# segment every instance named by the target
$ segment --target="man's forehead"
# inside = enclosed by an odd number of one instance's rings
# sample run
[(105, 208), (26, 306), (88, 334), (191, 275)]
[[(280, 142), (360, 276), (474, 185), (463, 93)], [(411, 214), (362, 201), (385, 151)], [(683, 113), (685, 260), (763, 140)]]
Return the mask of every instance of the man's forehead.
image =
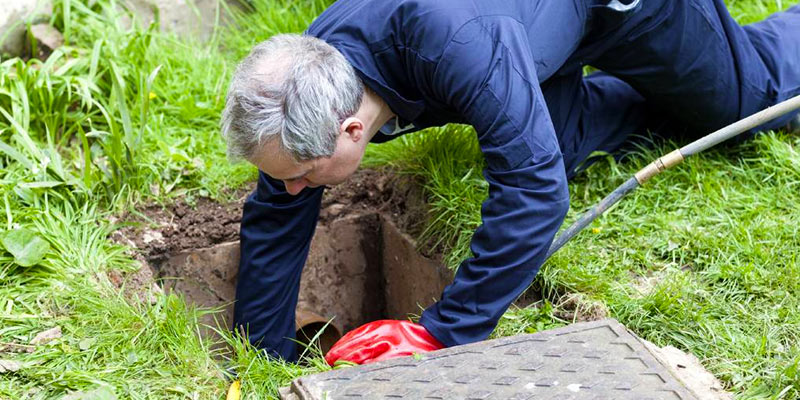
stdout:
[(311, 162), (299, 162), (289, 155), (287, 151), (280, 145), (279, 139), (276, 137), (260, 146), (253, 158), (252, 163), (256, 165), (259, 169), (274, 179), (286, 180), (298, 178), (310, 171), (313, 166)]

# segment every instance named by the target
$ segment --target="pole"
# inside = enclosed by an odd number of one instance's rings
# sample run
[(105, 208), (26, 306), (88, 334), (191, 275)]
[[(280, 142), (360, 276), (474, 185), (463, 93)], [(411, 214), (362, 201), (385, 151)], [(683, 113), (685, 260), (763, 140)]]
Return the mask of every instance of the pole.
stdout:
[(749, 130), (794, 111), (800, 110), (800, 96), (796, 96), (761, 111), (716, 131), (693, 142), (660, 157), (637, 172), (598, 203), (583, 214), (559, 236), (555, 239), (548, 251), (546, 259), (548, 259), (571, 239), (609, 208), (615, 204), (626, 195), (665, 170), (681, 163), (689, 156), (696, 154)]

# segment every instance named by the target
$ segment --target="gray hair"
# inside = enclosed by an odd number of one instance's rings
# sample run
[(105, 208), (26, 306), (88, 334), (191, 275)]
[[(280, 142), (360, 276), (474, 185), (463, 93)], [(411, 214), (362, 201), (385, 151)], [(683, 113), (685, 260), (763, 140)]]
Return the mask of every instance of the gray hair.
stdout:
[(236, 68), (227, 94), (226, 105), (221, 118), (221, 132), (227, 143), (227, 152), (230, 159), (251, 159), (261, 145), (276, 137), (280, 138), (281, 147), (298, 161), (331, 156), (334, 152), (341, 122), (356, 113), (360, 105), (364, 90), (363, 84), (356, 74), (354, 69), (341, 53), (323, 40), (311, 36), (292, 34), (280, 34), (256, 45), (249, 54)]

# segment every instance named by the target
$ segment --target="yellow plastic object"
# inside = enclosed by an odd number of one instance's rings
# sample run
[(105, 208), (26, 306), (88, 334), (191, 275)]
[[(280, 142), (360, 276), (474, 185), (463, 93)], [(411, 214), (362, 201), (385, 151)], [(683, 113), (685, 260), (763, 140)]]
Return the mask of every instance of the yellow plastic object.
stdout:
[(241, 384), (240, 380), (236, 380), (231, 383), (227, 393), (226, 400), (240, 400), (241, 394)]

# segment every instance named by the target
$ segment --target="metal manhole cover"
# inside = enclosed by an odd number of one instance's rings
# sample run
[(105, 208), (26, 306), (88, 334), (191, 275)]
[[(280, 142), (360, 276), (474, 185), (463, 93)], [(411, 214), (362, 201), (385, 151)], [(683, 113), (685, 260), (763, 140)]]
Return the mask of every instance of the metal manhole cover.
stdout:
[(440, 350), (417, 357), (405, 357), (372, 364), (301, 377), (293, 381), (291, 387), (282, 389), (282, 400), (434, 399), (453, 400), (513, 399), (517, 400), (540, 399), (564, 400), (575, 399), (697, 399), (644, 346), (640, 341), (623, 326), (613, 319), (575, 324), (566, 327), (527, 335), (508, 337)]

